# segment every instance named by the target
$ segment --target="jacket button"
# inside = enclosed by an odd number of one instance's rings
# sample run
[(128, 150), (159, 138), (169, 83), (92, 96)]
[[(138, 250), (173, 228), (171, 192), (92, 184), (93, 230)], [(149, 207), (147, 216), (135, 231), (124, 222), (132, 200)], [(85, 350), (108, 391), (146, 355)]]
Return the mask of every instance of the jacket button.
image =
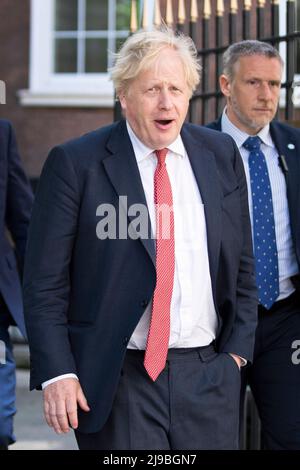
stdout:
[(148, 303), (149, 303), (148, 300), (142, 300), (140, 304), (143, 308), (147, 307)]

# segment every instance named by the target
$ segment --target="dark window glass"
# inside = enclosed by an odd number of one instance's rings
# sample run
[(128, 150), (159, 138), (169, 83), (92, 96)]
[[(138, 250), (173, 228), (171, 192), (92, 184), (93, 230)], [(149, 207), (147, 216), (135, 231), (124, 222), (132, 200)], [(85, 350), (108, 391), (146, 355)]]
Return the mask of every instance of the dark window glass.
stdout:
[(77, 73), (77, 39), (55, 39), (55, 73)]
[(86, 54), (85, 69), (86, 73), (107, 73), (107, 50), (108, 46), (107, 43), (107, 39), (86, 39)]
[(99, 31), (108, 29), (108, 0), (86, 0), (86, 31)]
[(77, 21), (78, 13), (78, 0), (56, 0), (55, 17), (55, 31), (76, 31), (78, 25)]

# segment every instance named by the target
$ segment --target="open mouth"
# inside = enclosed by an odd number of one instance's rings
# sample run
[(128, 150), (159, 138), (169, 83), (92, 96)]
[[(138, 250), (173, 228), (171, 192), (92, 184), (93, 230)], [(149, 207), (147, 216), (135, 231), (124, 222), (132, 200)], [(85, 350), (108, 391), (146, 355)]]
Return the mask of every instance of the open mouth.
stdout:
[(171, 120), (159, 120), (155, 121), (163, 125), (165, 124), (165, 125), (170, 123), (173, 121)]
[(171, 119), (162, 119), (160, 120), (155, 120), (156, 125), (161, 129), (166, 129), (170, 127), (173, 122), (173, 120)]

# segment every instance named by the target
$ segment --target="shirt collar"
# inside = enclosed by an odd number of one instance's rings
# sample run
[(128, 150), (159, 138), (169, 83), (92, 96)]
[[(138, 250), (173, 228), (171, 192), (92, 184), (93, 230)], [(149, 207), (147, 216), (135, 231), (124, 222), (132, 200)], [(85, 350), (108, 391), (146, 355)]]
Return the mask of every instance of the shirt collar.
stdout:
[[(242, 147), (246, 139), (250, 136), (245, 132), (241, 130), (232, 123), (228, 117), (226, 110), (226, 106), (222, 114), (221, 121), (221, 125), (222, 131), (227, 133), (231, 135), (235, 141), (239, 149)], [(271, 147), (275, 147), (271, 137), (270, 130), (270, 125), (268, 124), (262, 128), (257, 135), (261, 139), (264, 144)]]
[[(155, 152), (155, 150), (148, 147), (138, 138), (132, 129), (127, 120), (126, 123), (128, 132), (133, 148), (138, 164)], [(180, 135), (178, 135), (174, 142), (167, 147), (173, 153), (183, 158), (187, 155)]]

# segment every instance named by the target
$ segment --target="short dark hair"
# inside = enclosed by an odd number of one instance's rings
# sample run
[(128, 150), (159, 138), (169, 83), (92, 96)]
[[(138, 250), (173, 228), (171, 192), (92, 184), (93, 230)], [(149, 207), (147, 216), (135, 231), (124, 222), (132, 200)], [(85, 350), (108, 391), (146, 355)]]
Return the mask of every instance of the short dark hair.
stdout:
[(223, 72), (231, 81), (234, 76), (234, 67), (240, 58), (241, 57), (257, 55), (264, 56), (270, 58), (276, 58), (280, 63), (282, 67), (284, 65), (283, 61), (277, 49), (268, 43), (256, 40), (244, 40), (233, 44), (227, 49), (223, 55)]

